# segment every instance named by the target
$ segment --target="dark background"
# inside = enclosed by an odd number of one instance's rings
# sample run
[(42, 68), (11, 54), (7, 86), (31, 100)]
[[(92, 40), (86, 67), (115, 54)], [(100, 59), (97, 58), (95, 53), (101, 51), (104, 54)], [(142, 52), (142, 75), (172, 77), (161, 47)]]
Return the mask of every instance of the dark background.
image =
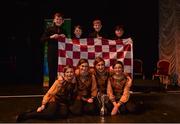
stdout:
[(158, 6), (158, 0), (80, 0), (49, 0), (39, 1), (15, 0), (13, 1), (7, 0), (3, 2), (2, 1), (1, 5), (1, 32), (0, 59), (0, 81), (2, 85), (7, 82), (20, 83), (18, 82), (27, 83), (38, 83), (42, 84), (43, 80), (43, 45), (40, 41), (40, 36), (42, 35), (44, 27), (44, 19), (48, 18), (52, 18), (53, 14), (58, 11), (63, 12), (66, 18), (72, 18), (72, 25), (81, 24), (84, 28), (84, 32), (86, 33), (90, 31), (92, 27), (92, 20), (97, 17), (101, 18), (103, 25), (104, 30), (106, 30), (110, 36), (113, 32), (113, 27), (117, 24), (125, 24), (125, 31), (133, 40), (134, 58), (142, 59), (143, 63), (143, 69), (145, 73), (146, 78), (151, 78), (154, 68), (158, 59), (158, 30), (159, 26), (158, 13), (159, 13)]

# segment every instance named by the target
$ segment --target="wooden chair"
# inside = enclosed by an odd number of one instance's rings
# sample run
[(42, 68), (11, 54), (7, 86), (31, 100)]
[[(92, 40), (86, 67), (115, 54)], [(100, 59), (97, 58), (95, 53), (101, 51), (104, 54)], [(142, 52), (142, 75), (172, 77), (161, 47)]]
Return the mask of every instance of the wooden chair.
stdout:
[(143, 71), (143, 61), (140, 59), (133, 59), (133, 76), (134, 78), (138, 78), (145, 79), (145, 77)]
[(152, 78), (155, 79), (155, 78), (159, 78), (161, 83), (165, 84), (165, 89), (167, 89), (167, 88), (170, 83), (170, 74), (169, 69), (170, 71), (169, 67), (170, 69), (170, 62), (168, 60), (162, 59), (158, 61), (157, 64), (157, 68), (155, 73), (154, 73)]

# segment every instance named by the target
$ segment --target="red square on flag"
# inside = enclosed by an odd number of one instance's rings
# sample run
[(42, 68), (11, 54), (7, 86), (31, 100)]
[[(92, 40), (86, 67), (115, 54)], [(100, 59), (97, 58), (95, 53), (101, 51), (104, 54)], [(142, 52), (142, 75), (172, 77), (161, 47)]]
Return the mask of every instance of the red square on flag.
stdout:
[(69, 65), (73, 65), (73, 60), (70, 58), (66, 58), (66, 63)]
[(109, 51), (112, 52), (116, 52), (116, 45), (109, 45)]
[(107, 39), (103, 39), (102, 37), (102, 45), (109, 45), (109, 41)]
[(94, 38), (87, 38), (87, 45), (94, 45)]
[(68, 51), (72, 51), (73, 47), (73, 44), (66, 44), (65, 49)]
[(80, 43), (79, 39), (72, 39), (72, 43), (75, 44), (80, 44)]
[(64, 65), (58, 65), (58, 72), (63, 72)]
[(80, 51), (85, 51), (86, 53), (87, 49), (87, 45), (81, 45), (80, 47)]
[(89, 52), (88, 55), (88, 59), (95, 59), (95, 53), (93, 52)]
[(124, 65), (131, 65), (131, 59), (125, 58), (124, 59)]
[(80, 59), (80, 52), (75, 52), (74, 50), (73, 54), (73, 58), (76, 59)]
[(110, 59), (109, 54), (109, 52), (103, 52), (102, 54), (102, 58), (105, 59)]
[(117, 59), (124, 58), (124, 52), (117, 52)]
[(124, 51), (131, 51), (131, 45), (128, 44), (124, 46)]
[(58, 51), (60, 56), (61, 57), (65, 57), (66, 55), (66, 51), (64, 50), (60, 50)]
[(110, 59), (110, 66), (112, 66), (117, 60), (118, 59)]
[(95, 52), (102, 52), (102, 46), (98, 45), (96, 45), (95, 48)]
[(120, 39), (118, 40), (116, 40), (116, 44), (119, 45), (123, 45), (123, 41)]

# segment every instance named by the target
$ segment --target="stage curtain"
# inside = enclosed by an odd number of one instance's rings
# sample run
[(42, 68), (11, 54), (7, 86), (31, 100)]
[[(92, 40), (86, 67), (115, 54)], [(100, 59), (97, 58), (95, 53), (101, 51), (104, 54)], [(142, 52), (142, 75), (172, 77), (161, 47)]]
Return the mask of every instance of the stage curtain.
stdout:
[(171, 63), (170, 69), (171, 79), (172, 83), (177, 84), (180, 86), (180, 1), (178, 0), (159, 0), (159, 59), (166, 59), (170, 61)]

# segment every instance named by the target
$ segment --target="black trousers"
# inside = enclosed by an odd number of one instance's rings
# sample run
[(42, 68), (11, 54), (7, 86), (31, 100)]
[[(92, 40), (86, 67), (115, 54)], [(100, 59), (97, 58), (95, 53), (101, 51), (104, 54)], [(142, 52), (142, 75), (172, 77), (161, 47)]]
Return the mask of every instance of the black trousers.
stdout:
[(58, 63), (58, 44), (49, 44), (48, 47), (48, 63), (49, 77), (49, 87), (51, 87), (53, 83), (54, 83), (57, 78)]
[(62, 118), (66, 118), (68, 114), (68, 108), (66, 104), (62, 103), (61, 103), (51, 102), (53, 103), (48, 103), (46, 108), (41, 112), (37, 112), (36, 110), (32, 110), (34, 111), (24, 113), (24, 117), (23, 120), (32, 119), (49, 119)]
[[(129, 100), (129, 101), (121, 105), (119, 109), (120, 114), (121, 114), (133, 113), (131, 114), (136, 113), (138, 112), (138, 107), (136, 103), (132, 100)], [(108, 112), (111, 112), (114, 106), (112, 103), (113, 102), (109, 102), (107, 106), (109, 108), (107, 109), (111, 111)]]
[(96, 109), (94, 101), (93, 103), (89, 103), (82, 100), (75, 100), (72, 106), (69, 107), (70, 110), (73, 115), (79, 115), (83, 114), (94, 115), (96, 113)]

